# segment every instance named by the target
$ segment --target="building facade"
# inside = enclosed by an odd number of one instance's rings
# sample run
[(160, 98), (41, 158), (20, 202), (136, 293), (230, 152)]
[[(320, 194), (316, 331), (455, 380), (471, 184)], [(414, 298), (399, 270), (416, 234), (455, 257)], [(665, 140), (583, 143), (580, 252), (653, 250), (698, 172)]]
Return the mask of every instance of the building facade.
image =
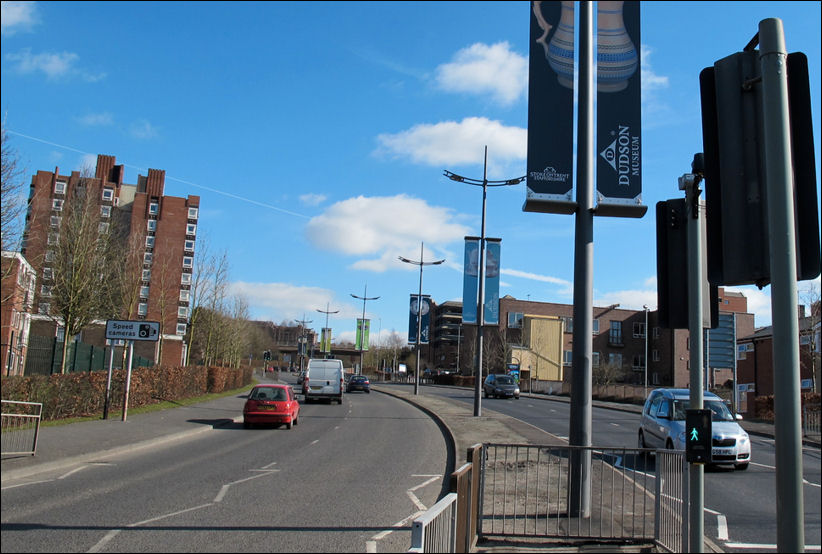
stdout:
[[(182, 365), (186, 359), (184, 339), (190, 314), (191, 290), (200, 201), (199, 196), (175, 197), (164, 195), (165, 171), (149, 168), (147, 176), (139, 175), (136, 184), (123, 183), (124, 165), (117, 165), (114, 156), (99, 155), (93, 176), (73, 171), (67, 176), (55, 168), (54, 172), (39, 171), (32, 177), (22, 252), (34, 269), (41, 284), (35, 294), (32, 332), (47, 336), (60, 336), (61, 320), (51, 307), (50, 295), (64, 209), (80, 189), (95, 196), (99, 212), (99, 228), (101, 232), (109, 230), (109, 226), (120, 223), (126, 234), (121, 237), (123, 266), (134, 267), (134, 277), (121, 315), (121, 319), (156, 321), (160, 323), (161, 338), (156, 342), (135, 341), (135, 354), (164, 365)], [(82, 331), (80, 341), (100, 346), (105, 343), (104, 320)]]
[(35, 290), (37, 278), (35, 270), (20, 253), (3, 251), (2, 256), (2, 285), (0, 289), (2, 296), (2, 303), (0, 303), (0, 336), (2, 356), (2, 370), (4, 375), (23, 375), (24, 371), (30, 330), (31, 314), (34, 304)]

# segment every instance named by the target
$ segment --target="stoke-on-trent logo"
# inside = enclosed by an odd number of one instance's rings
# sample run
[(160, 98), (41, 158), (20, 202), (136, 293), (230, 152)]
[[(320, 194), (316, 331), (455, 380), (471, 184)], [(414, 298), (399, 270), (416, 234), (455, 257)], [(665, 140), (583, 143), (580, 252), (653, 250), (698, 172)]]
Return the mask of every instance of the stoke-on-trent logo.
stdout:
[(571, 173), (563, 173), (557, 172), (555, 168), (548, 166), (542, 171), (531, 171), (529, 174), (529, 180), (535, 181), (558, 182), (567, 183)]

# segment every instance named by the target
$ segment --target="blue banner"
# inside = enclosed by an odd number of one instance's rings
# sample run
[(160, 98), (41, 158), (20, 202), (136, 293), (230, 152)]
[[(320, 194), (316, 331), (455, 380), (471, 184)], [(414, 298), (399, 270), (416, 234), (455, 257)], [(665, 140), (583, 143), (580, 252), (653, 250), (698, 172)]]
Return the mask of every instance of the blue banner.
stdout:
[(463, 307), (462, 316), (463, 324), (476, 324), (477, 322), (479, 263), (479, 253), (480, 237), (465, 237), (464, 272), (463, 295)]
[(486, 238), (486, 262), (484, 296), (484, 324), (489, 325), (499, 325), (499, 292), (500, 270), (501, 239), (496, 239)]
[(411, 294), (410, 303), (408, 344), (416, 344), (416, 340), (418, 328), (418, 315), (421, 311), (420, 340), (420, 344), (428, 344), (429, 340), (430, 312), (430, 295), (423, 295), (421, 305), (418, 300), (419, 295), (415, 294)]

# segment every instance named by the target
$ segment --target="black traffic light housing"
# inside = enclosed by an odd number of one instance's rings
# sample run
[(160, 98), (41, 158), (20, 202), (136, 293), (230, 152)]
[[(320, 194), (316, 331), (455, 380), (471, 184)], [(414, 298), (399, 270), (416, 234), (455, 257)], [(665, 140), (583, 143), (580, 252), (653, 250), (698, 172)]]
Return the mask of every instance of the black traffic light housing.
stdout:
[[(708, 279), (714, 285), (736, 285), (755, 284), (761, 288), (770, 283), (770, 256), (767, 188), (765, 180), (764, 111), (762, 92), (760, 53), (751, 49), (723, 58), (700, 73), (703, 139), (705, 166), (707, 221)], [(813, 279), (820, 274), (820, 249), (817, 193), (807, 57), (801, 53), (792, 53), (787, 56), (788, 88), (794, 185), (797, 280)]]
[(709, 409), (686, 409), (686, 425), (685, 429), (686, 435), (686, 461), (690, 463), (707, 464), (712, 462), (712, 422), (711, 417), (712, 411)]

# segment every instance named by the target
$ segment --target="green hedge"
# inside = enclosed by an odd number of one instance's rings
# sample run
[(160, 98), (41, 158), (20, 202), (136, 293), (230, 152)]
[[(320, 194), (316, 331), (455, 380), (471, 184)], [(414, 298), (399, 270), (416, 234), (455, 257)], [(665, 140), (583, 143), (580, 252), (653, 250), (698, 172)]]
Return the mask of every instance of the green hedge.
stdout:
[[(107, 371), (64, 374), (21, 376), (3, 376), (0, 382), (3, 400), (10, 400), (43, 403), (42, 419), (47, 420), (95, 416), (104, 410)], [(129, 408), (141, 407), (164, 401), (174, 401), (210, 393), (219, 393), (249, 385), (252, 381), (252, 370), (248, 368), (237, 369), (220, 367), (188, 366), (184, 367), (140, 367), (132, 370), (129, 392)], [(126, 371), (115, 369), (112, 373), (110, 410), (122, 409), (124, 386)]]

